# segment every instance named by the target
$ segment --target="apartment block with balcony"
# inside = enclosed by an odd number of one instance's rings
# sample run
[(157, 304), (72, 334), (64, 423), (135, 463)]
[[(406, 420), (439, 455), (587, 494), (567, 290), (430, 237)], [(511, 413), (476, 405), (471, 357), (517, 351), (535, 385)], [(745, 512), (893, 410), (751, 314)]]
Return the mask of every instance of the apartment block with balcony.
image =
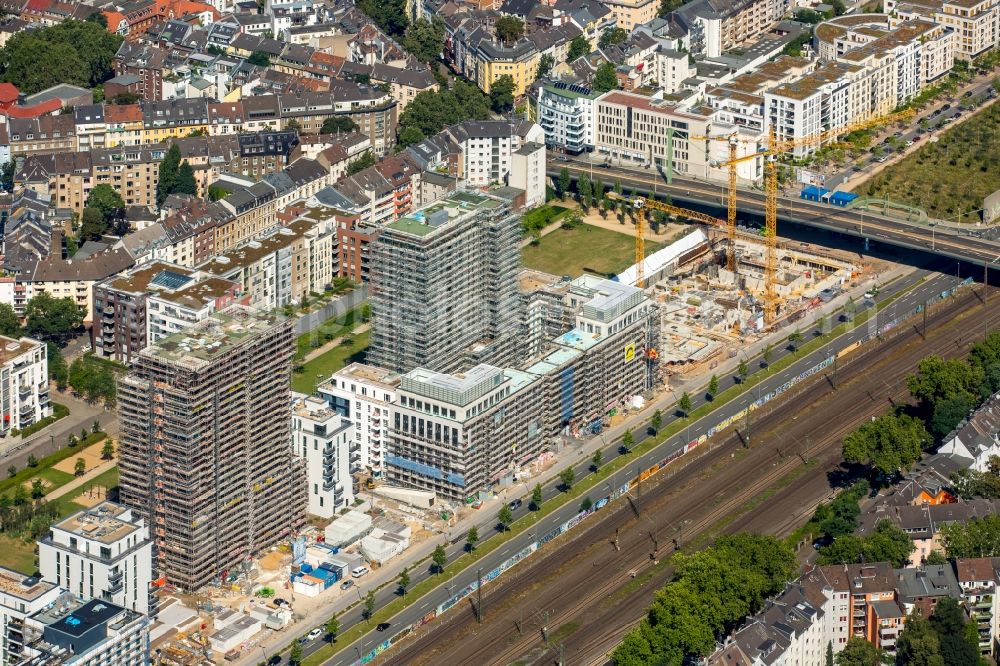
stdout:
[(538, 86), (535, 100), (538, 123), (544, 131), (546, 146), (551, 149), (575, 155), (592, 150), (594, 146), (594, 100), (600, 95), (588, 88), (559, 81), (545, 81)]
[(30, 632), (26, 638), (25, 622), (29, 616), (45, 608), (54, 605), (63, 591), (52, 582), (0, 566), (0, 664), (16, 664), (25, 656), (25, 640), (31, 638)]
[(113, 502), (107, 501), (76, 513), (51, 526), (49, 534), (38, 541), (39, 557), (39, 568), (44, 578), (69, 591), (79, 600), (84, 601), (92, 599), (103, 600), (145, 615), (155, 615), (156, 599), (151, 591), (153, 554), (148, 525), (129, 508)]
[(303, 465), (292, 452), (290, 375), (294, 341), (292, 322), (279, 316), (235, 305), (141, 351), (119, 384), (121, 502), (147, 521), (153, 531), (157, 573), (182, 589), (191, 591), (217, 580), (256, 554), (292, 534), (303, 523), (306, 501)]
[(353, 485), (351, 474), (351, 460), (354, 455), (353, 434), (350, 422), (331, 409), (327, 402), (321, 398), (293, 393), (291, 436), (293, 452), (304, 463), (308, 513), (321, 518), (332, 518), (339, 514), (340, 510), (351, 506), (354, 500)]
[(389, 439), (389, 424), (391, 409), (400, 382), (398, 375), (382, 368), (358, 363), (353, 363), (332, 375), (330, 379), (317, 387), (317, 394), (324, 399), (331, 408), (351, 424), (351, 473), (366, 469), (375, 478), (382, 478), (385, 472), (384, 461)]
[(13, 429), (23, 429), (52, 414), (52, 408), (49, 398), (49, 381), (47, 369), (47, 349), (44, 343), (25, 337), (17, 339), (0, 336), (0, 409), (3, 415), (0, 432), (5, 435)]
[(976, 623), (979, 647), (981, 654), (995, 657), (997, 653), (998, 626), (1000, 619), (997, 595), (997, 582), (1000, 577), (1000, 558), (960, 558), (955, 560), (956, 577), (961, 590), (963, 603), (972, 621)]
[(887, 0), (884, 7), (885, 13), (889, 15), (894, 26), (902, 22), (918, 19), (925, 19), (954, 30), (957, 37), (956, 57), (965, 60), (971, 60), (996, 47), (1000, 41), (1000, 0)]

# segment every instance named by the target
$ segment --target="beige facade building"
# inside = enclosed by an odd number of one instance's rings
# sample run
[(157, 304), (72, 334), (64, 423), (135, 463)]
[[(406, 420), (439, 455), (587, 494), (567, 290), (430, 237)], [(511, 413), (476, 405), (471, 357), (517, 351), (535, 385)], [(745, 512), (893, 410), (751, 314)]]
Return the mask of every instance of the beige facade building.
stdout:
[(886, 0), (884, 8), (894, 26), (902, 22), (923, 18), (954, 30), (957, 36), (957, 57), (970, 61), (996, 46), (1000, 41), (1000, 0)]
[(617, 26), (631, 32), (632, 29), (641, 24), (647, 23), (657, 16), (660, 3), (655, 0), (604, 0), (601, 4), (611, 10), (617, 22)]

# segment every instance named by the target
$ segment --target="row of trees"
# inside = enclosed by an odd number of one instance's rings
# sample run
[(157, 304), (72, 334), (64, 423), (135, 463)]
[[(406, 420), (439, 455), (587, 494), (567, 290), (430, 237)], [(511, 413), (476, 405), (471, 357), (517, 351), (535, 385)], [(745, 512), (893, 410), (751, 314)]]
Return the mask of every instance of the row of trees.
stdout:
[(24, 335), (29, 335), (46, 342), (49, 379), (56, 382), (60, 389), (65, 388), (68, 378), (68, 369), (58, 343), (70, 336), (82, 325), (82, 312), (70, 298), (56, 299), (44, 292), (29, 300), (26, 310), (27, 315), (26, 326), (22, 327), (21, 323), (12, 306), (8, 304), (0, 304), (0, 335), (17, 339)]
[(680, 664), (692, 657), (709, 655), (714, 649), (717, 640), (733, 629), (747, 616), (758, 611), (768, 597), (779, 591), (795, 574), (797, 567), (793, 552), (786, 544), (772, 537), (747, 534), (720, 536), (713, 547), (690, 555), (678, 553), (675, 557), (676, 565), (673, 581), (657, 592), (652, 607), (639, 626), (627, 634), (612, 656), (617, 666), (643, 666), (656, 663)]
[[(982, 341), (972, 346), (968, 360), (929, 356), (919, 362), (917, 372), (907, 378), (908, 391), (919, 401), (916, 417), (895, 410), (866, 423), (844, 438), (843, 453), (845, 461), (865, 465), (888, 477), (907, 470), (934, 441), (947, 435), (987, 397), (1000, 390), (1000, 332), (992, 332)], [(993, 483), (989, 478), (966, 476), (971, 481)], [(994, 470), (1000, 472), (1000, 465)]]

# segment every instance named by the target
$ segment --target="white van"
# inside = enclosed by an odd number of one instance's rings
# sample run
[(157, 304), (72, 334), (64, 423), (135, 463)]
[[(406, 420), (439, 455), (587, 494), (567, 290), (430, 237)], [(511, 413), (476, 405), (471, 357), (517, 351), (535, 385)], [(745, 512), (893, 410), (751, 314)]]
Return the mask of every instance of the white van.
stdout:
[(365, 566), (361, 566), (352, 570), (351, 575), (355, 578), (359, 578), (363, 576), (369, 572), (369, 568)]

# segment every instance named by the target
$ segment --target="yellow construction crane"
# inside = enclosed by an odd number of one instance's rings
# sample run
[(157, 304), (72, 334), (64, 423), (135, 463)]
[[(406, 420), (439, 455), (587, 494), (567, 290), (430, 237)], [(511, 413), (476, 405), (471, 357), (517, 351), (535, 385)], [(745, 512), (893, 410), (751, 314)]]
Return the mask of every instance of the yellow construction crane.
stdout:
[(756, 154), (741, 158), (737, 157), (739, 144), (748, 142), (739, 138), (736, 131), (729, 134), (716, 136), (692, 136), (690, 140), (699, 140), (708, 141), (717, 140), (726, 141), (729, 149), (729, 160), (719, 164), (728, 168), (728, 183), (727, 216), (726, 225), (728, 241), (727, 250), (727, 269), (735, 274), (736, 268), (735, 248), (736, 244), (736, 214), (737, 192), (737, 164), (757, 158)]
[(700, 212), (664, 203), (651, 198), (637, 197), (630, 199), (614, 192), (609, 192), (605, 195), (609, 200), (629, 203), (633, 207), (636, 217), (636, 264), (637, 268), (636, 279), (636, 286), (644, 289), (644, 261), (645, 257), (644, 248), (645, 210), (649, 209), (658, 210), (667, 214), (683, 216), (689, 219), (706, 224), (718, 226), (726, 225), (724, 221)]
[(737, 147), (739, 143), (757, 143), (756, 141), (739, 139), (736, 132), (722, 136), (691, 137), (700, 140), (727, 140), (729, 145), (729, 160), (721, 165), (728, 167), (729, 192), (727, 211), (727, 229), (729, 236), (729, 249), (727, 253), (727, 263), (730, 270), (735, 270), (735, 232), (737, 185), (737, 164), (761, 157), (765, 158), (765, 257), (764, 290), (765, 322), (770, 325), (776, 319), (778, 298), (776, 290), (777, 266), (777, 201), (778, 179), (777, 156), (799, 147), (821, 145), (845, 134), (879, 125), (888, 124), (913, 117), (913, 110), (908, 110), (854, 122), (798, 139), (778, 140), (772, 128), (767, 140), (767, 148), (737, 158)]

